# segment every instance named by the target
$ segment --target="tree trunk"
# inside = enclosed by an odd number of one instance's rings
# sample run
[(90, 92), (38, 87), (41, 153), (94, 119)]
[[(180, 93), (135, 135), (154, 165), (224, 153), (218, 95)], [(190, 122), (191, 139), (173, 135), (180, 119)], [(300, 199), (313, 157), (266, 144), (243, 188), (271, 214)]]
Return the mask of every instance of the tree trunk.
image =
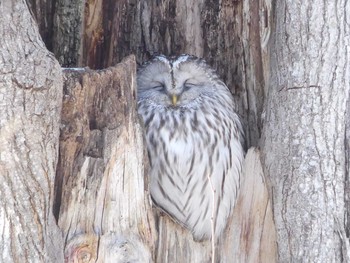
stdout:
[(345, 148), (348, 142), (345, 136), (346, 122), (350, 122), (346, 114), (346, 105), (349, 99), (350, 83), (349, 52), (348, 48), (350, 31), (347, 18), (350, 13), (350, 3), (346, 1), (317, 1), (307, 3), (299, 1), (280, 1), (276, 1), (275, 16), (275, 32), (271, 44), (271, 67), (263, 139), (264, 168), (271, 181), (274, 204), (274, 216), (277, 227), (277, 234), (279, 261), (287, 262), (349, 262), (348, 233), (345, 202), (345, 198), (350, 190), (347, 181)]
[(56, 205), (55, 209), (65, 242), (65, 257), (67, 262), (76, 262), (83, 257), (88, 258), (92, 262), (152, 262), (152, 253), (155, 243), (156, 235), (153, 217), (148, 192), (148, 185), (144, 172), (148, 165), (144, 150), (141, 127), (138, 122), (136, 110), (135, 89), (136, 66), (134, 57), (129, 57), (115, 67), (101, 71), (81, 70), (65, 70), (64, 96), (62, 112), (62, 125), (60, 143), (60, 157), (57, 171), (56, 186)]
[(62, 100), (62, 75), (59, 65), (56, 60), (46, 49), (39, 37), (38, 30), (28, 10), (24, 0), (5, 0), (0, 3), (0, 114), (0, 182), (0, 262), (63, 262), (62, 238), (55, 221), (52, 212), (54, 181), (58, 152), (59, 125)]

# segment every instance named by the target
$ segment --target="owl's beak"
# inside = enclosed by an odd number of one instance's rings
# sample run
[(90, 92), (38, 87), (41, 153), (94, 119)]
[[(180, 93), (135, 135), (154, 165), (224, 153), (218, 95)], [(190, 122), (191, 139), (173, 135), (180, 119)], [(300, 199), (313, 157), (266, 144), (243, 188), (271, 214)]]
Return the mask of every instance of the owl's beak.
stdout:
[(172, 95), (171, 96), (172, 104), (175, 105), (176, 105), (176, 104), (178, 100), (178, 96), (174, 94)]

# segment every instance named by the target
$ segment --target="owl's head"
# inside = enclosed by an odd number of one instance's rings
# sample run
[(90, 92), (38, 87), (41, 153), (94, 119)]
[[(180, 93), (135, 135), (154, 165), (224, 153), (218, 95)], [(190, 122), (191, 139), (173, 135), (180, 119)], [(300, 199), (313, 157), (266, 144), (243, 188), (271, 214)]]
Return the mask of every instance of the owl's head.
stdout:
[(138, 94), (138, 100), (146, 100), (152, 103), (163, 106), (176, 107), (191, 106), (191, 104), (199, 101), (201, 96), (210, 96), (215, 94), (220, 89), (228, 90), (224, 83), (219, 80), (215, 72), (207, 65), (203, 59), (188, 55), (183, 55), (176, 57), (167, 57), (162, 55), (156, 57), (139, 68), (137, 76)]

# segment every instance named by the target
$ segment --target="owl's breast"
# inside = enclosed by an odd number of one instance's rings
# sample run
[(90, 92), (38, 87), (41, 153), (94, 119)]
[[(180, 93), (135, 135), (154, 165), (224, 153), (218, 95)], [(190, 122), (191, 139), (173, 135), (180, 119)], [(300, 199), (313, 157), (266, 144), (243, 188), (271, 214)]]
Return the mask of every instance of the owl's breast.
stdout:
[(161, 143), (156, 146), (157, 150), (157, 156), (154, 156), (154, 158), (164, 158), (169, 167), (173, 172), (175, 174), (185, 177), (191, 172), (191, 163), (199, 148), (198, 140), (196, 132), (192, 131), (190, 125), (184, 120), (178, 118), (177, 120), (173, 120), (158, 129), (158, 138), (160, 138)]

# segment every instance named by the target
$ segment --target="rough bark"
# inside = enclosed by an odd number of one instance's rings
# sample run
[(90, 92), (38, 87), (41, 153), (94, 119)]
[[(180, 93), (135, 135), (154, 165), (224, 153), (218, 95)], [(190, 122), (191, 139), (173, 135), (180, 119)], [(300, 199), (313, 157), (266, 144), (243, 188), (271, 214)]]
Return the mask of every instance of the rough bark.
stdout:
[(60, 228), (62, 229), (65, 241), (65, 257), (68, 263), (86, 257), (92, 262), (152, 262), (152, 254), (156, 237), (154, 222), (148, 191), (148, 184), (144, 172), (148, 165), (144, 150), (142, 132), (136, 111), (135, 86), (136, 63), (134, 57), (129, 57), (115, 67), (100, 71), (80, 70), (65, 70), (64, 96), (62, 114), (62, 125), (60, 141), (60, 159), (57, 172), (56, 189), (56, 209)]
[(276, 0), (274, 35), (271, 44), (271, 64), (266, 117), (265, 121), (263, 147), (265, 172), (271, 179), (274, 208), (274, 215), (277, 230), (279, 262), (346, 262), (346, 258), (349, 253), (344, 245), (348, 238), (344, 233), (346, 224), (344, 197), (350, 189), (345, 184), (346, 167), (345, 144), (346, 103), (349, 99), (350, 85), (349, 48), (348, 50), (349, 34), (348, 17), (350, 13), (350, 3), (346, 1), (316, 1), (312, 2)]
[(62, 238), (52, 213), (54, 180), (57, 161), (60, 116), (62, 99), (62, 76), (60, 67), (56, 60), (47, 50), (39, 37), (38, 29), (29, 12), (24, 0), (6, 0), (0, 2), (0, 114), (0, 216), (0, 262), (63, 262), (62, 243)]
[[(54, 1), (55, 7), (53, 17), (53, 27), (52, 46), (52, 50), (58, 60), (63, 67), (72, 67), (81, 65), (82, 55), (83, 55), (81, 51), (82, 47), (81, 43), (84, 32), (83, 25), (85, 0), (78, 0), (74, 1), (66, 0), (58, 0)], [(34, 1), (36, 0), (29, 0)]]
[(29, 8), (32, 13), (33, 18), (35, 18), (37, 24), (39, 29), (40, 34), (42, 37), (48, 50), (52, 51), (53, 37), (53, 23), (55, 11), (55, 1), (53, 0), (26, 0), (27, 3)]

